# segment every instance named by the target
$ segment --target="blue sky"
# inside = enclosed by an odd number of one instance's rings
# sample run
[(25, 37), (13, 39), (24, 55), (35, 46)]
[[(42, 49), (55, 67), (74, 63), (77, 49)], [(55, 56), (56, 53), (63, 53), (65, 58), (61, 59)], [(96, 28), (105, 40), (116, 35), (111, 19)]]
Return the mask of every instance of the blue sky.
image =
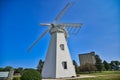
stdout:
[[(2, 0), (0, 3), (0, 33), (1, 37), (0, 42), (0, 67), (10, 66), (17, 67), (32, 68), (36, 68), (37, 64), (40, 59), (45, 59), (45, 57), (49, 43), (50, 38), (50, 34), (48, 33), (45, 35), (31, 51), (30, 53), (27, 53), (27, 49), (33, 41), (37, 39), (39, 35), (43, 33), (48, 27), (39, 26), (39, 23), (48, 22), (52, 22), (57, 15), (61, 10), (67, 3), (68, 2), (73, 0)], [(65, 13), (61, 18), (58, 23), (66, 22), (70, 22), (83, 23), (83, 25), (80, 31), (77, 35), (71, 35), (70, 33), (68, 40), (68, 44), (70, 51), (70, 52), (72, 59), (75, 59), (79, 64), (78, 55), (78, 54), (87, 53), (93, 51), (94, 51), (100, 56), (102, 60), (105, 60), (109, 62), (112, 60), (119, 60), (120, 62), (120, 35), (119, 37), (120, 31), (120, 1), (118, 0), (76, 0), (76, 1)]]

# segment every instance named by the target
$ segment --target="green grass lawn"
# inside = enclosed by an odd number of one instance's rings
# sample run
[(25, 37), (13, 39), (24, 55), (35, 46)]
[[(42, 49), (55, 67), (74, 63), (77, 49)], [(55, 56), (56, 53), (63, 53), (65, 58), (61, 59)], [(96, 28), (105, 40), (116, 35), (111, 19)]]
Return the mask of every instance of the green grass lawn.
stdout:
[(88, 75), (91, 76), (89, 75), (93, 76), (97, 76), (93, 78), (87, 78), (73, 79), (70, 80), (120, 80), (120, 71), (104, 71), (102, 72), (97, 73), (99, 72), (95, 73), (85, 74), (77, 74), (80, 75)]

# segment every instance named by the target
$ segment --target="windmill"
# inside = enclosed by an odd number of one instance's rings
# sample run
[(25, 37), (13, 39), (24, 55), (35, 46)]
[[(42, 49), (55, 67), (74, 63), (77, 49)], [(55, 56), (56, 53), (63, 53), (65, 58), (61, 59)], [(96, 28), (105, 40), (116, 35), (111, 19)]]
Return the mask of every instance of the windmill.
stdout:
[(44, 37), (47, 32), (49, 32), (51, 35), (51, 37), (47, 53), (44, 64), (42, 71), (42, 77), (45, 78), (56, 78), (69, 77), (76, 76), (75, 70), (73, 65), (72, 62), (69, 51), (67, 44), (67, 40), (66, 39), (68, 35), (66, 28), (69, 27), (77, 28), (81, 28), (82, 24), (80, 23), (65, 23), (57, 24), (57, 23), (60, 18), (64, 13), (64, 12), (73, 4), (69, 2), (62, 10), (58, 15), (53, 22), (54, 23), (42, 23), (39, 25), (44, 26), (48, 26), (49, 28), (43, 32), (43, 34), (35, 41), (34, 42), (28, 49), (29, 52), (39, 40), (43, 37)]

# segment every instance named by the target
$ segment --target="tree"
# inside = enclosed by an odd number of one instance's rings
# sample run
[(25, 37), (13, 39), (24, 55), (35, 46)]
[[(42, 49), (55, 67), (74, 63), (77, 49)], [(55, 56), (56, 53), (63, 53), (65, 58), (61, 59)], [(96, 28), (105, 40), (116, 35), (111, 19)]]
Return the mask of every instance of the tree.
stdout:
[(95, 65), (90, 63), (86, 63), (86, 64), (80, 66), (80, 71), (85, 72), (89, 72), (90, 73), (92, 71), (96, 71), (96, 69)]
[(23, 70), (23, 68), (21, 67), (17, 68), (16, 68), (14, 72), (14, 73), (18, 73), (22, 74)]
[(100, 55), (95, 55), (96, 62), (95, 65), (97, 69), (97, 70), (101, 72), (104, 67), (103, 63), (102, 65), (102, 61), (99, 56)]
[(0, 68), (0, 71), (4, 71), (4, 68)]
[(73, 64), (75, 67), (76, 74), (77, 73), (79, 73), (79, 70), (78, 65), (75, 60), (73, 60)]
[(4, 69), (4, 71), (11, 71), (9, 70), (14, 69), (10, 66), (6, 66)]
[(44, 65), (44, 61), (42, 61), (41, 58), (38, 64), (37, 69), (41, 74), (43, 66)]
[(24, 70), (24, 71), (20, 79), (21, 80), (41, 80), (41, 76), (39, 72), (33, 69), (27, 69), (29, 70)]
[(103, 62), (105, 69), (106, 70), (110, 70), (110, 66), (108, 62), (107, 64), (107, 61), (104, 60)]

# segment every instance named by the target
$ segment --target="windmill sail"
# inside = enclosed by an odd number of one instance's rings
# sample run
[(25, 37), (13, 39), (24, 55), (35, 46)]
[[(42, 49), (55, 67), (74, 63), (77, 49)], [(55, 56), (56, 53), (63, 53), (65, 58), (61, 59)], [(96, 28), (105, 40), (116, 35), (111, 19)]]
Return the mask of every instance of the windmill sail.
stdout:
[(53, 23), (56, 23), (65, 12), (71, 5), (70, 1), (68, 4), (67, 2), (67, 4), (61, 11), (57, 16), (54, 21)]
[(28, 52), (36, 45), (41, 38), (45, 36), (45, 34), (50, 30), (48, 29), (45, 31), (44, 31), (42, 35), (40, 35), (38, 39), (34, 41), (32, 45), (27, 49)]

